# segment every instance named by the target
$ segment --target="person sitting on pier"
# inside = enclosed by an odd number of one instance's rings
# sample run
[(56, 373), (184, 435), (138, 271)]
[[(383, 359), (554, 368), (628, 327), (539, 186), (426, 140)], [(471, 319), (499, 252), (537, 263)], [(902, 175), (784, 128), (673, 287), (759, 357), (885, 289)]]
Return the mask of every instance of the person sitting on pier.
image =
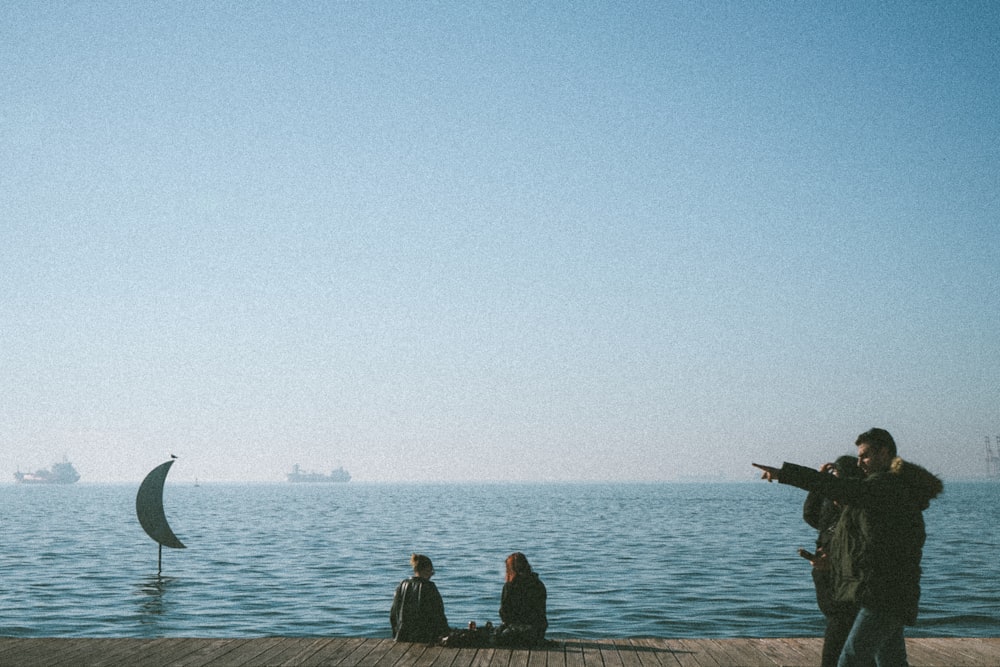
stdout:
[(410, 562), (415, 575), (400, 582), (395, 591), (390, 613), (390, 620), (393, 638), (397, 641), (412, 642), (433, 642), (450, 632), (442, 598), (435, 584), (429, 580), (435, 573), (431, 559), (421, 554), (412, 554)]
[(501, 622), (496, 639), (498, 645), (517, 645), (530, 646), (542, 644), (547, 627), (546, 604), (547, 593), (544, 585), (538, 576), (532, 569), (525, 555), (519, 551), (509, 555), (506, 560), (506, 580), (501, 593), (501, 606), (499, 611)]

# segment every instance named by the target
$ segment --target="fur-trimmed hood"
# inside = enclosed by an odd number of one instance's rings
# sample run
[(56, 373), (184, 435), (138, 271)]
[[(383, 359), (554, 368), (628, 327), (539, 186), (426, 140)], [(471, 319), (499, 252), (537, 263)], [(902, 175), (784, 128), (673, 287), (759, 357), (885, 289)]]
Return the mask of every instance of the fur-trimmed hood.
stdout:
[(930, 500), (936, 498), (943, 490), (943, 483), (941, 479), (921, 466), (905, 461), (900, 457), (895, 457), (891, 463), (888, 472), (899, 477), (907, 487), (912, 495), (919, 503), (921, 510), (926, 509), (929, 505)]

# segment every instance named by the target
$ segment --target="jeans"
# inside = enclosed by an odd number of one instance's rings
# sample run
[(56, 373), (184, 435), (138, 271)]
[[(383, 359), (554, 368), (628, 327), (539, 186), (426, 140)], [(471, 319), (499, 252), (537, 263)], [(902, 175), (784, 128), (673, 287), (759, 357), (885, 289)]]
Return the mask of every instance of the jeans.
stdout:
[(837, 667), (908, 667), (903, 629), (903, 621), (898, 616), (863, 607), (858, 614), (845, 643)]
[(822, 648), (822, 656), (821, 667), (837, 667), (840, 654), (853, 625), (857, 611), (852, 609), (846, 612), (830, 614), (826, 616), (827, 621), (824, 636), (824, 640)]

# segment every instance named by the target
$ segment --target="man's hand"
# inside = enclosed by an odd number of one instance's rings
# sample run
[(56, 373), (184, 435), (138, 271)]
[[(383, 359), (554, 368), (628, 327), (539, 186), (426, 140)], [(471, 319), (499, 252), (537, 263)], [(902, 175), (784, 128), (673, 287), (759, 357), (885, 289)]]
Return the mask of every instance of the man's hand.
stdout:
[(818, 548), (815, 554), (811, 553), (804, 549), (799, 549), (798, 552), (800, 556), (810, 561), (810, 562), (815, 569), (826, 571), (830, 570), (830, 565), (827, 553), (822, 548)]
[(780, 470), (781, 469), (754, 463), (752, 463), (753, 466), (763, 471), (761, 478), (766, 480), (769, 482), (776, 481), (780, 481)]

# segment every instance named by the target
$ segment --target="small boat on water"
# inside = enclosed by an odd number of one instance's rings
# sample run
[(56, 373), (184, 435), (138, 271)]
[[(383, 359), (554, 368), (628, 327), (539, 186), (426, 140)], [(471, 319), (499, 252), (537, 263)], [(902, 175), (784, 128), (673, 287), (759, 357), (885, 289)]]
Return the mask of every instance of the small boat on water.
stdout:
[(293, 467), (292, 472), (287, 474), (287, 478), (288, 482), (297, 483), (345, 483), (350, 481), (351, 477), (350, 473), (342, 467), (332, 470), (330, 474), (302, 471), (296, 463)]
[(80, 475), (69, 461), (64, 459), (64, 461), (52, 465), (51, 469), (41, 469), (34, 472), (23, 473), (19, 471), (14, 473), (14, 478), (17, 483), (31, 484), (71, 484), (76, 482), (80, 479)]

